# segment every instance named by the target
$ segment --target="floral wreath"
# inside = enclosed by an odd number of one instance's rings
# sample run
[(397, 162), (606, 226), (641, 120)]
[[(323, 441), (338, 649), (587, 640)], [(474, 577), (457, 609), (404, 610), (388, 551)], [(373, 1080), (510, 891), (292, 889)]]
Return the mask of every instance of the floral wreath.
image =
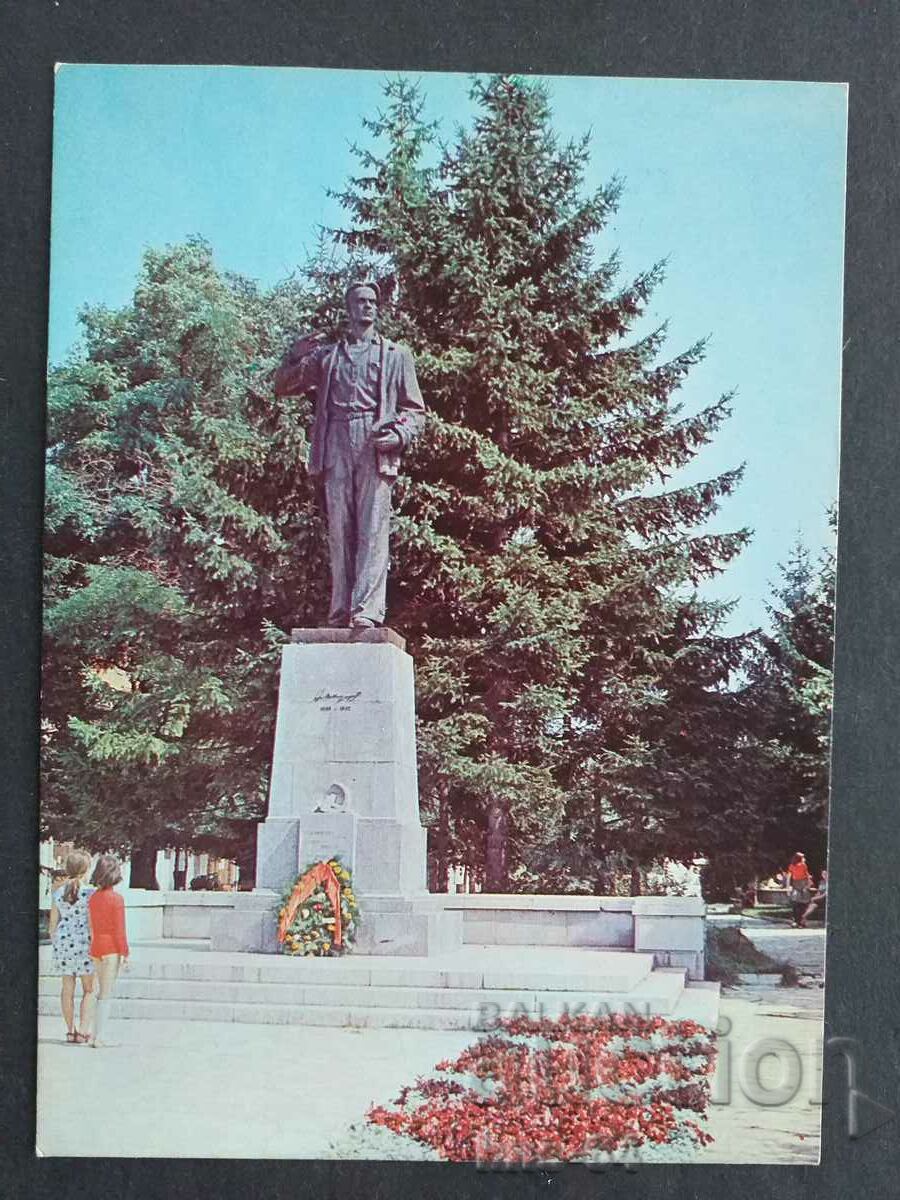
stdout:
[(311, 863), (284, 892), (278, 916), (278, 941), (283, 953), (293, 956), (326, 956), (344, 953), (352, 949), (358, 921), (358, 906), (351, 882), (351, 874), (336, 857), (329, 860)]

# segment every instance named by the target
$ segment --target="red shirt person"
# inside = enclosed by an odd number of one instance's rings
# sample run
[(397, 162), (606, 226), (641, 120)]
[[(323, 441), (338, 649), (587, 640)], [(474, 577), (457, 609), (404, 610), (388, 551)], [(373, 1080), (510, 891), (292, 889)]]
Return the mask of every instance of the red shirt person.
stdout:
[(92, 1046), (99, 1047), (106, 1045), (104, 1038), (105, 1025), (109, 1015), (120, 965), (128, 959), (129, 951), (125, 926), (125, 906), (123, 898), (113, 890), (122, 878), (121, 867), (113, 855), (101, 855), (97, 861), (91, 882), (97, 889), (88, 900), (88, 913), (91, 930), (90, 954), (94, 964), (99, 986), (99, 995), (95, 1011)]
[(790, 888), (805, 885), (812, 886), (812, 877), (803, 854), (797, 851), (786, 869), (787, 883)]
[(801, 852), (795, 852), (785, 872), (785, 880), (788, 891), (788, 897), (793, 913), (793, 923), (801, 928), (805, 926), (805, 912), (810, 900), (810, 896), (813, 880), (805, 859), (805, 855)]
[(91, 934), (90, 957), (100, 959), (112, 953), (127, 958), (129, 954), (125, 923), (125, 905), (122, 896), (109, 887), (95, 891), (88, 901)]

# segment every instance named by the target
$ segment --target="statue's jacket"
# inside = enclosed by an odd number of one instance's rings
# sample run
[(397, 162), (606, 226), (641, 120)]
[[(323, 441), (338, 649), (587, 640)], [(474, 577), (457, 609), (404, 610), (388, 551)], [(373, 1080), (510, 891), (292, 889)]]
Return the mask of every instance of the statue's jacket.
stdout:
[[(403, 448), (386, 451), (376, 450), (378, 474), (392, 478), (398, 474), (402, 453), (423, 429), (425, 416), (425, 408), (416, 375), (413, 357), (408, 347), (380, 336), (379, 360), (378, 410), (373, 432), (392, 428), (400, 437)], [(275, 375), (274, 383), (276, 395), (302, 394), (314, 389), (316, 393), (315, 414), (310, 434), (308, 472), (315, 476), (323, 473), (331, 407), (329, 394), (340, 344), (335, 343), (301, 352), (302, 338), (289, 349)]]

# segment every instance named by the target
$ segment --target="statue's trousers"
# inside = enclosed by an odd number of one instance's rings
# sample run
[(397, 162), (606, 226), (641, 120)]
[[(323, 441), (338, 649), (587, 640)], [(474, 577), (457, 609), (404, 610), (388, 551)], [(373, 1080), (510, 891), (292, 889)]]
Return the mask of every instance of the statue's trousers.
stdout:
[(372, 430), (376, 417), (375, 413), (334, 413), (330, 415), (325, 456), (324, 482), (328, 521), (332, 587), (329, 624), (344, 627), (356, 616), (381, 624), (385, 617), (392, 479), (379, 475)]

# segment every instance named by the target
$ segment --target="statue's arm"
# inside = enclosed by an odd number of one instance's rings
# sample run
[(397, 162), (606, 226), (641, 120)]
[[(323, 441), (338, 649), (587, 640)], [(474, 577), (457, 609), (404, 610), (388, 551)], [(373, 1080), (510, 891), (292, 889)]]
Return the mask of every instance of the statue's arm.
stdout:
[(298, 395), (309, 391), (316, 385), (319, 365), (324, 348), (322, 345), (323, 335), (305, 335), (293, 343), (285, 355), (275, 374), (273, 383), (276, 396)]
[(395, 428), (402, 441), (402, 449), (407, 449), (414, 439), (421, 433), (425, 423), (425, 405), (418, 382), (412, 353), (404, 346), (402, 350), (399, 394), (397, 400), (397, 416)]

